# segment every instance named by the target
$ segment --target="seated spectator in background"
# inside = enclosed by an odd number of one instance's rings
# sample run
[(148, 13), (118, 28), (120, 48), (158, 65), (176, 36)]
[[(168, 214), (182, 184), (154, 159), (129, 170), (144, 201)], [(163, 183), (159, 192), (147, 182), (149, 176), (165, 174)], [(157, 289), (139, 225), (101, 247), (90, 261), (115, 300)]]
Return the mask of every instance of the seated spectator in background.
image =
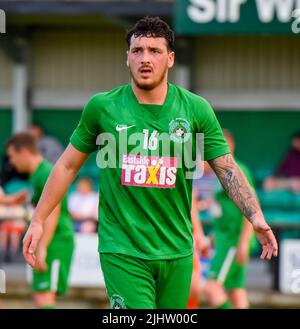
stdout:
[(53, 164), (55, 163), (63, 152), (64, 149), (60, 142), (55, 138), (50, 136), (46, 136), (43, 130), (40, 126), (36, 125), (32, 125), (29, 129), (29, 132), (36, 138), (38, 142), (38, 146), (39, 150), (43, 157), (43, 158), (47, 160)]
[(268, 177), (264, 182), (263, 186), (265, 190), (291, 190), (296, 193), (300, 193), (300, 131), (299, 131), (293, 135), (292, 140), (291, 146), (285, 157), (277, 169), (272, 177)]
[(82, 178), (77, 181), (76, 187), (77, 191), (73, 192), (70, 196), (68, 200), (68, 209), (74, 221), (74, 226), (75, 232), (83, 232), (88, 233), (97, 232), (98, 206), (99, 196), (97, 192), (93, 191), (92, 181), (88, 178)]
[(25, 230), (26, 224), (25, 222), (26, 210), (20, 205), (26, 202), (27, 198), (27, 191), (21, 191), (17, 193), (9, 195), (5, 194), (0, 186), (0, 264), (6, 260), (10, 261), (14, 259), (19, 249), (21, 237)]

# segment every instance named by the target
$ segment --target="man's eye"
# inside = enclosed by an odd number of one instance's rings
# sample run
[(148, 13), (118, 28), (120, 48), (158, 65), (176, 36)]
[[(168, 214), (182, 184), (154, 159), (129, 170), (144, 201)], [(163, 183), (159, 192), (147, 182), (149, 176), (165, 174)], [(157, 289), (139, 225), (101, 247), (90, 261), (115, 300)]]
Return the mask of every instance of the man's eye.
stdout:
[(160, 52), (156, 49), (153, 49), (152, 51), (153, 53), (157, 53)]
[(140, 52), (140, 49), (135, 49), (134, 48), (133, 53), (137, 53)]

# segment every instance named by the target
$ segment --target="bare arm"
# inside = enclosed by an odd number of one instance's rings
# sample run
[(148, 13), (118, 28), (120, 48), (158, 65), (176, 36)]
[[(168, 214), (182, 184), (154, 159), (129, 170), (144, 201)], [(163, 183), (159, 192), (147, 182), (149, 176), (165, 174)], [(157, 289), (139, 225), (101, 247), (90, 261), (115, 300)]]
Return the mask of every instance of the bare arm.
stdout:
[(38, 243), (42, 237), (44, 221), (47, 219), (64, 196), (75, 178), (80, 168), (89, 155), (76, 150), (70, 143), (55, 165), (50, 175), (49, 176), (41, 196), (33, 215), (30, 226), (23, 240), (23, 254), (28, 264), (34, 267), (35, 261), (34, 253)]
[(253, 228), (249, 221), (245, 218), (244, 217), (243, 223), (243, 227), (242, 232), (240, 238), (240, 243), (244, 243), (248, 245), (250, 241), (251, 237), (253, 233)]
[(4, 194), (0, 194), (0, 204), (3, 205), (9, 205), (13, 204), (12, 199), (11, 201), (11, 196), (6, 195)]
[(277, 256), (278, 246), (275, 238), (271, 229), (267, 224), (255, 193), (249, 184), (246, 178), (236, 163), (232, 155), (227, 153), (226, 155), (210, 160), (209, 163), (218, 177), (224, 189), (232, 200), (251, 223), (258, 238), (263, 247), (263, 251), (261, 257), (263, 260), (267, 255), (267, 259), (271, 259), (272, 255)]
[(42, 236), (38, 245), (38, 249), (36, 257), (35, 269), (42, 272), (47, 270), (47, 265), (46, 261), (47, 253), (47, 249), (55, 233), (56, 229), (58, 223), (61, 210), (61, 208), (60, 204), (59, 204), (50, 215), (44, 223), (43, 228), (43, 232)]
[(54, 210), (47, 219), (44, 223), (43, 228), (43, 234), (39, 243), (39, 247), (47, 248), (53, 237), (56, 230), (56, 229), (61, 211), (61, 208), (60, 203)]
[(193, 192), (192, 199), (191, 217), (192, 220), (193, 230), (194, 235), (200, 235), (201, 237), (204, 236), (203, 230), (199, 220), (198, 217), (197, 200), (197, 199), (194, 193)]
[(232, 155), (230, 153), (225, 155), (209, 161), (210, 164), (213, 169), (218, 177), (224, 189), (232, 200), (238, 207), (247, 219), (252, 223), (253, 219), (258, 216), (263, 217), (262, 211), (254, 191), (249, 184), (246, 178), (236, 163)]
[(12, 194), (9, 195), (5, 194), (1, 194), (0, 197), (0, 204), (1, 204), (9, 206), (14, 205), (19, 205), (25, 203), (27, 198), (27, 191), (25, 190)]
[(192, 195), (192, 199), (191, 216), (193, 228), (194, 246), (198, 252), (205, 256), (208, 256), (209, 252), (208, 247), (206, 241), (205, 234), (204, 234), (201, 222), (199, 221), (198, 214), (197, 198), (194, 192)]

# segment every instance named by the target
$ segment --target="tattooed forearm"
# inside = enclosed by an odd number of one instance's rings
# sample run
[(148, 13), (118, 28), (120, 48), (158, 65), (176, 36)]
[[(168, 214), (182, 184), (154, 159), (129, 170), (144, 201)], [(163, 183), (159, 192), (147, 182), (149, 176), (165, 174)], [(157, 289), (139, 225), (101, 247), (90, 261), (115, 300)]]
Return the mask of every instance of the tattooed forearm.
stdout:
[(209, 161), (210, 164), (213, 169), (218, 177), (223, 187), (229, 196), (239, 208), (247, 219), (251, 221), (257, 215), (261, 215), (262, 213), (261, 208), (258, 201), (255, 193), (249, 184), (246, 178), (234, 160), (232, 154), (228, 154)]

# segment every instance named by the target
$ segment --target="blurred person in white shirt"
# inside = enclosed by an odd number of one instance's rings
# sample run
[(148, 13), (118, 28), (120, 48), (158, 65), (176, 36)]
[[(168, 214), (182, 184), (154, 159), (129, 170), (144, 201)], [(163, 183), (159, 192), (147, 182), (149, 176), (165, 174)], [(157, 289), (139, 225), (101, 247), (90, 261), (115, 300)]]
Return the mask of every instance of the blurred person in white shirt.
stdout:
[(99, 194), (93, 190), (93, 186), (91, 180), (85, 177), (80, 179), (79, 179), (76, 185), (76, 191), (70, 194), (68, 201), (68, 209), (74, 221), (74, 228), (76, 232), (92, 233), (97, 231), (98, 209)]

